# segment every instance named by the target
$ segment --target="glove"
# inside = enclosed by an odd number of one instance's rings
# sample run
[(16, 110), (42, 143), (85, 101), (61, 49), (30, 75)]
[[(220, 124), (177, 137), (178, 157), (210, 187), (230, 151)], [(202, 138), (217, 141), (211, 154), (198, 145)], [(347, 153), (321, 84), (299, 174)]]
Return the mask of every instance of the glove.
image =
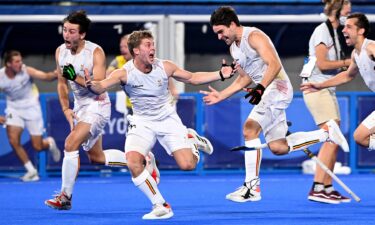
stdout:
[(256, 85), (255, 88), (246, 88), (247, 93), (248, 92), (245, 96), (244, 95), (245, 99), (251, 96), (249, 103), (254, 104), (252, 105), (257, 105), (261, 100), (261, 98), (265, 90), (265, 87), (259, 83), (259, 84)]
[(234, 73), (233, 71), (235, 68), (235, 63), (233, 63), (230, 65), (225, 64), (223, 63), (221, 67), (222, 69), (222, 67), (226, 67), (230, 66), (232, 68), (232, 72), (228, 78), (225, 78), (222, 73), (220, 69), (219, 74), (221, 78), (221, 81), (225, 81), (223, 80), (228, 79), (232, 77), (233, 77)]
[(70, 65), (63, 66), (63, 77), (64, 77), (69, 80), (74, 81), (76, 79), (77, 75), (74, 69), (73, 65), (69, 64)]

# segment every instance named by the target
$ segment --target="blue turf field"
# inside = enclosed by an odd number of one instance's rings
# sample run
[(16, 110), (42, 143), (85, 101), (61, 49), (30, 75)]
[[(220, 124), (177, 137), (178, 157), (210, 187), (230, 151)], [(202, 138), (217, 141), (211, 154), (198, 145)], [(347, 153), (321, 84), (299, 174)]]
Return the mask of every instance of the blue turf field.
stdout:
[[(90, 224), (147, 224), (196, 225), (269, 224), (335, 224), (366, 225), (375, 224), (374, 214), (375, 210), (375, 175), (371, 174), (361, 175), (340, 176), (345, 183), (362, 198), (362, 202), (343, 203), (339, 205), (330, 205), (311, 202), (306, 199), (313, 176), (297, 174), (263, 174), (261, 182), (262, 198), (261, 202), (236, 203), (225, 200), (225, 195), (233, 190), (243, 182), (243, 175), (237, 174), (211, 174), (198, 176), (186, 174), (174, 175), (166, 175), (162, 173), (160, 189), (164, 196), (171, 205), (176, 216), (167, 221), (145, 221), (141, 219), (142, 215), (150, 211), (151, 205), (146, 198), (132, 183), (129, 176), (101, 177), (79, 177), (75, 187), (73, 198), (73, 208), (69, 211), (56, 211), (45, 206), (43, 202), (52, 195), (54, 190), (60, 189), (60, 178), (49, 178), (33, 183), (23, 183), (13, 178), (0, 178), (0, 194), (1, 198), (0, 211), (0, 223), (5, 225), (32, 224), (38, 225), (57, 224), (83, 225)], [(343, 189), (337, 188), (343, 193)]]

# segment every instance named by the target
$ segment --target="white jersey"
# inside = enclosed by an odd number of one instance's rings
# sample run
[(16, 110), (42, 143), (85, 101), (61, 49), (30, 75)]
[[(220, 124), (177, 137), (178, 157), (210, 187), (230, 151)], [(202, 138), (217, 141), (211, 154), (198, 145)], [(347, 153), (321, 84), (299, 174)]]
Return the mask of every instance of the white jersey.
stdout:
[[(323, 43), (328, 49), (327, 55), (327, 59), (331, 61), (340, 60), (341, 58), (340, 54), (337, 55), (335, 49), (333, 40), (326, 23), (325, 22), (317, 26), (314, 31), (309, 41), (309, 57), (316, 57), (316, 53), (315, 49), (319, 44)], [(310, 77), (303, 81), (306, 82), (322, 82), (331, 78), (341, 71), (339, 69), (335, 69), (322, 71), (315, 65)], [(337, 52), (341, 52), (341, 47), (336, 29), (334, 29), (334, 34)], [(333, 91), (337, 88), (331, 86), (329, 89)]]
[(136, 68), (132, 59), (123, 66), (127, 73), (127, 83), (123, 85), (123, 89), (129, 97), (133, 106), (133, 115), (137, 117), (138, 116), (148, 120), (161, 120), (172, 114), (175, 111), (170, 101), (171, 97), (168, 87), (168, 77), (164, 69), (163, 62), (157, 58), (152, 66), (152, 71), (146, 74)]
[[(257, 51), (250, 46), (248, 40), (250, 34), (255, 31), (262, 32), (262, 31), (254, 27), (243, 27), (243, 31), (241, 39), (240, 46), (237, 46), (235, 42), (230, 46), (230, 51), (233, 59), (237, 61), (250, 78), (256, 83), (260, 83), (268, 66), (260, 56)], [(288, 93), (292, 92), (292, 87), (289, 78), (286, 73), (283, 67), (282, 67), (279, 73), (266, 90), (266, 93), (270, 88), (276, 88), (281, 92)], [(274, 46), (270, 39), (269, 41), (271, 46)]]
[(0, 90), (4, 91), (6, 95), (7, 107), (11, 107), (17, 109), (23, 109), (39, 104), (38, 95), (37, 93), (33, 91), (33, 81), (29, 74), (28, 74), (26, 69), (26, 65), (22, 65), (22, 68), (20, 72), (16, 74), (16, 76), (11, 80), (5, 73), (5, 67), (0, 69)]
[(375, 43), (375, 41), (369, 40), (370, 39), (365, 39), (362, 45), (362, 47), (359, 56), (356, 50), (354, 50), (354, 58), (357, 65), (359, 69), (361, 75), (364, 81), (371, 91), (375, 92), (375, 62), (371, 59), (369, 57), (366, 49), (369, 43)]
[[(72, 64), (77, 75), (78, 76), (84, 77), (84, 69), (88, 69), (91, 78), (93, 78), (93, 60), (94, 50), (99, 47), (98, 45), (89, 41), (85, 41), (84, 47), (78, 54), (72, 55), (70, 50), (66, 48), (65, 44), (63, 44), (59, 47), (60, 49), (59, 54), (59, 58), (58, 63), (62, 72), (64, 65)], [(70, 86), (73, 92), (74, 99), (74, 103), (75, 107), (81, 106), (82, 105), (86, 105), (94, 101), (99, 101), (110, 102), (107, 92), (104, 93), (99, 96), (92, 93), (86, 88), (81, 86), (75, 82), (68, 80)]]

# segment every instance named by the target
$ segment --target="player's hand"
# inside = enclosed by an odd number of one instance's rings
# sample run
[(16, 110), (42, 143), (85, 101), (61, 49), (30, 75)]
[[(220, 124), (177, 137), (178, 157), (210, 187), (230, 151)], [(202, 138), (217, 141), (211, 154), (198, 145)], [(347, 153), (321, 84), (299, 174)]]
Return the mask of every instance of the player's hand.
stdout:
[(254, 88), (246, 88), (242, 89), (247, 92), (248, 92), (245, 96), (244, 95), (245, 99), (251, 96), (249, 103), (254, 104), (252, 105), (257, 105), (261, 100), (262, 95), (264, 94), (265, 88), (262, 84), (258, 83)]
[(87, 68), (85, 68), (84, 71), (84, 75), (85, 85), (90, 92), (94, 94), (98, 94), (97, 95), (99, 94), (97, 93), (93, 90), (93, 85), (94, 85), (92, 80), (91, 79), (89, 72)]
[(5, 124), (6, 120), (7, 119), (3, 116), (0, 116), (0, 124), (3, 125)]
[(73, 110), (69, 108), (70, 109), (65, 109), (63, 112), (69, 124), (71, 132), (73, 130), (74, 126), (74, 120), (78, 121), (79, 118), (76, 115)]
[(309, 93), (318, 91), (322, 88), (321, 87), (319, 83), (306, 82), (308, 83), (302, 83), (300, 86), (300, 90), (306, 94)]
[(210, 91), (204, 91), (200, 90), (200, 93), (206, 95), (203, 98), (204, 103), (207, 105), (212, 105), (223, 100), (223, 99), (219, 92), (215, 89), (210, 86), (208, 86), (208, 87)]
[(224, 58), (222, 61), (222, 65), (220, 70), (219, 73), (221, 80), (222, 82), (223, 80), (231, 78), (235, 74), (237, 70), (236, 65), (236, 61), (233, 61), (232, 64), (228, 65), (227, 66), (226, 61)]
[(76, 79), (77, 75), (72, 64), (68, 64), (68, 65), (63, 66), (63, 77), (64, 77), (69, 80), (74, 81)]

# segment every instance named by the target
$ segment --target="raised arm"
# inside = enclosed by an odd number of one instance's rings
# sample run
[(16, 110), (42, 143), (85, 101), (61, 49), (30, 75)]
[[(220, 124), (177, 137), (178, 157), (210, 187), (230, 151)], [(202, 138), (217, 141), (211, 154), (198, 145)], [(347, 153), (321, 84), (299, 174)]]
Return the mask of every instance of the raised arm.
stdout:
[(347, 71), (340, 72), (340, 73), (333, 77), (325, 81), (320, 83), (316, 83), (310, 82), (301, 84), (300, 89), (300, 90), (306, 92), (304, 93), (314, 92), (321, 89), (331, 87), (338, 86), (349, 82), (355, 78), (355, 77), (359, 72), (358, 66), (357, 65), (354, 59), (353, 53), (352, 53), (350, 65)]
[(112, 87), (117, 84), (123, 83), (126, 84), (127, 80), (127, 74), (125, 69), (117, 69), (112, 72), (106, 79), (99, 81), (91, 80), (91, 79), (87, 70), (86, 68), (85, 71), (86, 86), (91, 92), (98, 95), (103, 93)]
[[(189, 83), (195, 85), (207, 83), (221, 79), (220, 72), (221, 71), (222, 74), (224, 78), (228, 78), (231, 77), (236, 70), (231, 68), (230, 66), (225, 66), (220, 69), (222, 70), (218, 71), (212, 72), (191, 72), (180, 68), (172, 62), (167, 60), (166, 60), (162, 63), (164, 63), (164, 67), (166, 72), (168, 76), (171, 76), (177, 80), (178, 80), (185, 83)], [(225, 61), (222, 62), (225, 64)]]
[(49, 72), (45, 72), (29, 66), (27, 66), (26, 69), (27, 73), (33, 78), (46, 81), (52, 81), (56, 79), (58, 75), (56, 70), (54, 71)]
[(209, 86), (209, 91), (202, 91), (201, 89), (200, 93), (204, 94), (203, 101), (208, 105), (212, 105), (217, 103), (231, 96), (249, 85), (253, 82), (252, 80), (246, 73), (239, 65), (236, 65), (236, 68), (239, 74), (235, 80), (228, 87), (221, 91), (220, 92)]

